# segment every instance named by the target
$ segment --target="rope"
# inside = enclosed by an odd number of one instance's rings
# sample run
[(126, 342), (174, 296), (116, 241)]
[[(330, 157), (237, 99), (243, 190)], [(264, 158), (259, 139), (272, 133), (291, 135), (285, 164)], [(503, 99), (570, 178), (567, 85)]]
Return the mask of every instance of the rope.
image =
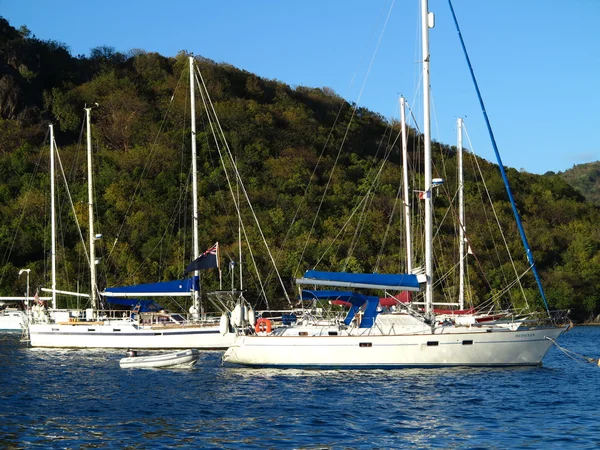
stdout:
[(553, 339), (547, 336), (545, 338), (549, 340), (568, 357), (574, 360), (577, 360), (577, 358), (581, 359), (585, 362), (596, 364), (600, 366), (600, 360), (598, 359), (591, 358), (584, 356), (562, 347)]

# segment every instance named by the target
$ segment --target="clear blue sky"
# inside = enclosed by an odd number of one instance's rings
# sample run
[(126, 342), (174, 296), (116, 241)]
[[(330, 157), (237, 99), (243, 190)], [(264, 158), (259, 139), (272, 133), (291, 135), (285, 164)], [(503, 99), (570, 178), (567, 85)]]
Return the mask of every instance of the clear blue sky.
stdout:
[[(55, 2), (28, 0), (0, 0), (0, 14), (15, 27), (26, 25), (37, 38), (65, 43), (74, 55), (89, 54), (90, 48), (109, 45), (122, 52), (137, 48), (172, 56), (182, 49), (294, 86), (330, 87), (343, 97), (390, 118), (398, 116), (398, 95), (403, 94), (411, 104), (420, 125), (422, 108), (418, 86), (420, 75), (419, 57), (418, 0), (395, 0), (384, 31), (384, 24), (393, 0), (195, 0), (170, 1), (105, 0), (101, 2), (66, 0)], [(600, 0), (452, 0), (505, 165), (535, 173), (566, 170), (576, 164), (600, 160), (600, 146), (595, 132), (600, 126), (600, 90), (597, 86), (600, 75)], [(464, 117), (475, 153), (491, 161), (495, 159), (446, 0), (430, 0), (430, 8), (436, 15), (436, 26), (431, 32), (431, 76), (434, 114), (431, 135), (438, 141), (455, 145), (457, 117)]]

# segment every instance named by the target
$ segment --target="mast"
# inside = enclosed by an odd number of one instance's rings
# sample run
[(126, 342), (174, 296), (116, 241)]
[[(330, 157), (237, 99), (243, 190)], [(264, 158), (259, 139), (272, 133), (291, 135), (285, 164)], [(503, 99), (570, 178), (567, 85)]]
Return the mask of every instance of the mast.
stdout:
[(485, 122), (487, 127), (491, 142), (505, 187), (506, 192), (511, 205), (522, 242), (525, 249), (528, 261), (530, 265), (547, 313), (550, 317), (550, 312), (544, 289), (534, 260), (532, 251), (527, 239), (522, 223), (508, 180), (507, 176), (497, 145), (485, 107), (483, 100), (466, 48), (451, 1), (449, 0), (449, 4), (452, 15), (459, 37), (461, 45), (477, 95)]
[(238, 205), (237, 209), (238, 213), (238, 235), (239, 257), (239, 278), (240, 292), (244, 291), (243, 290), (242, 266), (242, 237), (240, 203), (239, 176), (237, 179), (237, 199)]
[(90, 118), (91, 112), (91, 108), (85, 108), (86, 116), (87, 140), (87, 154), (88, 176), (88, 203), (89, 225), (90, 277), (90, 294), (91, 306), (93, 310), (97, 309), (96, 276), (95, 240), (94, 225), (93, 189), (92, 176), (93, 176), (92, 165), (92, 154), (91, 131)]
[(55, 151), (54, 146), (54, 140), (53, 125), (49, 125), (50, 133), (50, 169), (51, 191), (51, 266), (52, 288), (52, 308), (57, 309), (56, 292), (56, 223), (55, 200), (55, 166), (54, 155)]
[[(190, 97), (191, 119), (191, 148), (192, 170), (192, 190), (193, 248), (193, 255), (192, 260), (196, 260), (200, 256), (199, 247), (199, 240), (198, 231), (199, 227), (198, 220), (197, 167), (196, 131), (195, 102), (194, 63), (194, 59), (192, 55), (189, 58), (190, 84)], [(199, 303), (199, 293), (195, 288), (195, 284), (193, 284), (193, 297), (194, 319), (199, 319), (200, 306)], [(194, 276), (199, 278), (199, 271), (195, 271)]]
[(421, 0), (422, 55), (423, 61), (423, 98), (424, 122), (423, 126), (424, 140), (424, 178), (425, 224), (425, 266), (426, 282), (425, 305), (425, 312), (428, 317), (433, 313), (433, 272), (432, 249), (432, 176), (430, 106), (430, 64), (429, 41), (429, 28), (433, 28), (434, 24), (434, 19), (433, 14), (428, 12), (428, 0)]
[(404, 208), (406, 241), (406, 269), (408, 274), (412, 273), (412, 252), (410, 211), (409, 196), (408, 173), (407, 137), (406, 129), (405, 106), (405, 101), (404, 97), (400, 97), (401, 128), (402, 138), (402, 149), (403, 171)]
[(459, 221), (459, 309), (464, 309), (464, 295), (465, 261), (465, 226), (464, 203), (464, 198), (463, 193), (464, 189), (463, 166), (462, 128), (463, 118), (457, 118), (457, 145), (458, 167), (458, 183)]

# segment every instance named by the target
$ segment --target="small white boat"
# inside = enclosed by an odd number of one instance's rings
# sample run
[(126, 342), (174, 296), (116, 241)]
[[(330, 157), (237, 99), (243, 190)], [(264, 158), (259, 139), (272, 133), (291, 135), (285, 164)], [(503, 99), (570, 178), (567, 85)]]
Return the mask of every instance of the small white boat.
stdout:
[(0, 332), (8, 331), (11, 332), (19, 332), (23, 329), (23, 324), (27, 319), (25, 312), (16, 308), (9, 307), (2, 310), (0, 310)]
[(189, 349), (181, 351), (163, 354), (148, 356), (138, 356), (136, 351), (132, 350), (128, 351), (128, 356), (120, 360), (120, 368), (190, 368), (196, 364), (199, 358), (199, 351), (195, 349)]

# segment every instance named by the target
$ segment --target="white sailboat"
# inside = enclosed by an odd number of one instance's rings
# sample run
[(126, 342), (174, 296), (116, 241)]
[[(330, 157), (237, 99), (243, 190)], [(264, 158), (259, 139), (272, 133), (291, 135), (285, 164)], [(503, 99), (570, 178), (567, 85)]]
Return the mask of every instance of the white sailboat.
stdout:
[[(223, 362), (256, 367), (337, 368), (386, 368), (476, 366), (532, 366), (539, 365), (555, 339), (563, 333), (567, 327), (556, 324), (552, 321), (533, 323), (518, 322), (511, 326), (479, 323), (461, 324), (450, 321), (439, 322), (435, 317), (433, 296), (432, 217), (432, 192), (433, 188), (430, 125), (429, 66), (430, 62), (428, 29), (433, 26), (433, 16), (428, 10), (428, 0), (421, 0), (424, 120), (425, 184), (424, 188), (425, 214), (425, 273), (424, 282), (425, 300), (423, 316), (416, 310), (407, 309), (400, 313), (380, 314), (379, 297), (371, 297), (352, 291), (304, 291), (305, 294), (320, 298), (342, 300), (352, 305), (344, 321), (320, 323), (304, 319), (295, 324), (275, 328), (269, 331), (270, 326), (258, 327), (239, 336), (223, 357)], [(306, 272), (303, 278), (296, 280), (299, 286), (323, 286), (390, 291), (419, 291), (422, 279), (413, 274), (357, 274), (313, 271)]]
[(16, 332), (21, 331), (26, 323), (27, 317), (25, 311), (16, 307), (12, 306), (3, 305), (0, 311), (0, 332)]
[[(59, 310), (56, 306), (56, 293), (74, 294), (56, 290), (55, 271), (54, 226), (53, 231), (53, 277), (52, 286), (53, 308), (30, 322), (28, 329), (30, 345), (34, 347), (153, 349), (226, 349), (234, 342), (235, 334), (227, 314), (215, 318), (199, 317), (198, 270), (188, 279), (108, 289), (101, 294), (106, 298), (141, 299), (147, 300), (128, 300), (135, 306), (132, 311), (126, 312), (102, 311), (98, 309), (95, 275), (94, 241), (99, 237), (93, 233), (93, 221), (90, 116), (90, 109), (86, 108), (88, 136), (88, 172), (89, 194), (89, 254), (91, 273), (91, 294), (75, 294), (91, 300), (91, 307), (83, 311)], [(163, 310), (147, 298), (191, 296), (193, 300), (192, 319)], [(192, 114), (192, 135), (193, 187), (194, 259), (201, 257), (198, 242), (198, 221), (195, 142), (195, 115)], [(190, 95), (194, 112), (194, 60), (191, 56), (189, 60), (190, 78)], [(54, 156), (53, 138), (51, 136), (51, 162)], [(248, 324), (242, 320), (239, 325)]]

